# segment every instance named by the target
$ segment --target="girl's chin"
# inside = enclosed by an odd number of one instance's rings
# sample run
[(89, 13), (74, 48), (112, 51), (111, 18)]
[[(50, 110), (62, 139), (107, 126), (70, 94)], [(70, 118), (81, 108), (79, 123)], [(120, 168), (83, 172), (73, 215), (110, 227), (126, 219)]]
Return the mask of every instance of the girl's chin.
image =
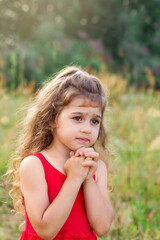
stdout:
[(70, 148), (69, 151), (71, 152), (75, 152), (81, 148), (88, 148), (93, 147), (88, 145), (89, 144), (82, 144), (76, 147)]
[(89, 148), (90, 146), (89, 146), (84, 145), (80, 146), (73, 151), (76, 151), (82, 148)]

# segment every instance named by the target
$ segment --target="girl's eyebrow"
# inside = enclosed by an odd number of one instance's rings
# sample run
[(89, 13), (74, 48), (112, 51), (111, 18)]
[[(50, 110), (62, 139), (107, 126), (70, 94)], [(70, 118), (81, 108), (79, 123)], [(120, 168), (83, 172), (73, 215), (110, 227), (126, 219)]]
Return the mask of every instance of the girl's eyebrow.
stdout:
[[(71, 114), (76, 115), (74, 114), (83, 115), (88, 115), (88, 113), (78, 112), (74, 112)], [(102, 116), (98, 114), (92, 114), (96, 117), (102, 119)]]

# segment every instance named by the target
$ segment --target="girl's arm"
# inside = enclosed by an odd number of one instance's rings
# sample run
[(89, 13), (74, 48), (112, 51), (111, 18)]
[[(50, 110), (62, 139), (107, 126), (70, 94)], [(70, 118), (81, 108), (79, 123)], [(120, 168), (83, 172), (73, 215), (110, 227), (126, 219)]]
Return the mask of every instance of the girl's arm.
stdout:
[(83, 186), (84, 196), (87, 215), (90, 224), (93, 229), (97, 235), (103, 235), (109, 231), (113, 218), (113, 210), (110, 202), (108, 193), (107, 188), (107, 170), (105, 165), (103, 161), (100, 160), (97, 162), (98, 166), (96, 174), (97, 174), (97, 178), (95, 182), (93, 178), (84, 181)]
[(85, 158), (81, 157), (76, 157), (74, 156), (67, 160), (65, 167), (67, 177), (59, 193), (50, 205), (48, 195), (47, 184), (45, 180), (45, 176), (43, 167), (40, 161), (37, 157), (33, 156), (29, 156), (22, 161), (20, 168), (20, 174), (21, 188), (24, 196), (27, 213), (30, 221), (33, 227), (39, 236), (45, 240), (50, 240), (54, 238), (60, 230), (66, 221), (70, 213), (78, 193), (82, 183), (88, 174), (89, 168), (83, 167), (82, 164)]

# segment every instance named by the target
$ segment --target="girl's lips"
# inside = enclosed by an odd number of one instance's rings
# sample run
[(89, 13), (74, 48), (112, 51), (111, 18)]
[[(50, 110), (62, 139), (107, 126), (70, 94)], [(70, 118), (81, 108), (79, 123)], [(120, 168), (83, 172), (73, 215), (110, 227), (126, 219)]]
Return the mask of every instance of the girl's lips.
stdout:
[(89, 139), (85, 138), (77, 138), (78, 141), (84, 143), (88, 143), (89, 141)]

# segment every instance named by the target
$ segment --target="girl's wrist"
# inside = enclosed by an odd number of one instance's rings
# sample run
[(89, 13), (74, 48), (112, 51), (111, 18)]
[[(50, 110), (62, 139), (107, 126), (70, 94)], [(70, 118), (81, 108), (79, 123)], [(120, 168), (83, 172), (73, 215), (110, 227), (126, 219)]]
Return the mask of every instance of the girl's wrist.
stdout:
[(85, 179), (83, 183), (83, 185), (87, 185), (93, 183), (94, 181), (93, 177), (88, 178), (90, 179)]
[(84, 179), (79, 177), (74, 178), (70, 176), (67, 176), (67, 180), (70, 181), (70, 182), (75, 184), (76, 185), (81, 185), (83, 183)]

